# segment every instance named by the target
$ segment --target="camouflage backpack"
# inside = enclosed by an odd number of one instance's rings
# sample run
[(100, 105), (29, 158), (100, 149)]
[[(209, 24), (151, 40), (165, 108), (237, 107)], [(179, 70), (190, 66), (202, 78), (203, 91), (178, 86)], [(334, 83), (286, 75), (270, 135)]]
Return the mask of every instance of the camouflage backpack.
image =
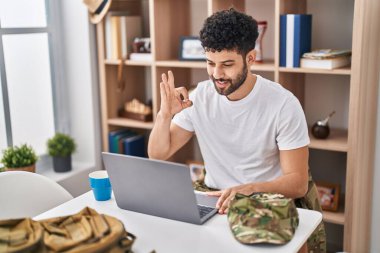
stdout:
[(99, 214), (94, 210), (88, 207), (77, 213), (72, 215), (47, 219), (39, 221), (35, 221), (29, 218), (8, 220), (4, 220), (0, 221), (0, 252), (13, 252), (32, 253), (36, 252), (47, 253), (59, 252), (72, 253), (93, 253), (98, 252), (121, 253), (132, 252), (131, 249), (135, 239), (134, 235), (126, 231), (122, 222), (111, 216)]
[(265, 243), (280, 244), (286, 243), (292, 239), (299, 223), (299, 219), (297, 210), (293, 200), (285, 197), (281, 194), (265, 193), (260, 193), (250, 196), (246, 196), (238, 193), (232, 201), (231, 201), (227, 217), (229, 222), (230, 228), (234, 236), (239, 242), (247, 244)]

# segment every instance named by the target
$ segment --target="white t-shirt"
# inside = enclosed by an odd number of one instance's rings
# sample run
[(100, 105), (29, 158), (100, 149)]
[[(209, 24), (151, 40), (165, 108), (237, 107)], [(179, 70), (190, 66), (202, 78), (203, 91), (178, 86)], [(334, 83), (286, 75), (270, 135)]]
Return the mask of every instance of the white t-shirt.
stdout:
[(220, 95), (216, 92), (214, 85), (210, 80), (200, 82), (197, 87), (189, 96), (193, 102), (193, 106), (182, 111), (173, 117), (173, 122), (180, 127), (196, 134), (207, 171), (205, 181), (206, 185), (214, 188), (223, 189), (246, 183), (271, 181), (282, 175), (279, 156), (279, 150), (289, 150), (299, 148), (309, 144), (308, 129), (303, 110), (297, 98), (290, 92), (277, 83), (271, 81), (257, 75), (257, 81), (251, 92), (243, 99), (236, 101), (229, 101), (226, 96)]

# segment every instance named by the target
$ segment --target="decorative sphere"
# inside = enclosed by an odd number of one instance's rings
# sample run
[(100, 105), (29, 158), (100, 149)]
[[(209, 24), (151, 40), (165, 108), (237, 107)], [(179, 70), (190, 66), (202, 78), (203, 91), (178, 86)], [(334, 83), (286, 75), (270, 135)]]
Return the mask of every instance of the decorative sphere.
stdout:
[(325, 139), (329, 136), (330, 132), (329, 126), (327, 125), (320, 125), (317, 123), (315, 123), (312, 127), (311, 132), (314, 137), (318, 139)]

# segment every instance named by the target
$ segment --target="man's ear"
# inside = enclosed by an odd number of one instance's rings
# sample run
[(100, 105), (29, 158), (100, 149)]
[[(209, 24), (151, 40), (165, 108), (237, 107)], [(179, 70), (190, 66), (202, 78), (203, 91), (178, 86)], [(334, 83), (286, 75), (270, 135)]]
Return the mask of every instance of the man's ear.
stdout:
[(253, 64), (255, 62), (256, 56), (256, 50), (254, 49), (250, 51), (249, 51), (246, 56), (246, 60), (248, 64)]

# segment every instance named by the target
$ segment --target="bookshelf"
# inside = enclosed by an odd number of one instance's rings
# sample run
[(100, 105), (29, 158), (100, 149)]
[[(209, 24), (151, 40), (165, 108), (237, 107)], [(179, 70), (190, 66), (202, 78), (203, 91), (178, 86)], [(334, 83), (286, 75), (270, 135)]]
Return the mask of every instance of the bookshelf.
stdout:
[[(126, 70), (126, 86), (124, 92), (117, 92), (117, 70), (121, 59), (105, 59), (105, 22), (96, 25), (99, 72), (99, 85), (101, 106), (103, 150), (108, 150), (108, 132), (118, 128), (131, 128), (148, 133), (153, 127), (154, 122), (144, 122), (118, 117), (117, 112), (127, 101), (136, 98), (144, 102), (152, 101), (154, 121), (159, 109), (160, 102), (159, 85), (161, 73), (173, 70), (177, 84), (189, 88), (199, 81), (207, 79), (206, 64), (202, 62), (178, 60), (179, 36), (197, 35), (204, 19), (216, 11), (228, 8), (232, 6), (251, 15), (258, 20), (268, 20), (268, 28), (264, 38), (264, 63), (253, 65), (252, 71), (281, 84), (293, 92), (303, 105), (308, 118), (308, 105), (314, 90), (322, 89), (310, 83), (312, 79), (331, 79), (333, 84), (341, 82), (346, 83), (347, 96), (341, 106), (346, 116), (339, 119), (344, 123), (333, 127), (330, 137), (326, 140), (318, 140), (311, 137), (310, 150), (319, 150), (347, 155), (347, 162), (344, 166), (345, 189), (343, 189), (345, 200), (337, 212), (323, 212), (324, 221), (343, 227), (344, 239), (341, 250), (353, 252), (369, 252), (369, 245), (371, 198), (363, 198), (359, 196), (371, 196), (373, 165), (373, 153), (376, 119), (371, 115), (376, 115), (378, 76), (378, 72), (370, 70), (380, 67), (379, 59), (372, 53), (380, 42), (380, 21), (376, 11), (376, 1), (352, 0), (347, 1), (339, 0), (328, 1), (304, 0), (254, 0), (250, 1), (238, 0), (112, 0), (111, 11), (127, 11), (132, 15), (139, 15), (143, 17), (143, 36), (151, 38), (153, 61), (135, 61), (127, 60), (122, 64)], [(352, 66), (333, 70), (327, 70), (279, 67), (279, 22), (281, 14), (297, 13), (309, 13), (310, 9), (312, 15), (326, 28), (327, 33), (345, 31), (341, 37), (341, 42), (352, 50)], [(186, 145), (172, 160), (180, 162), (197, 158), (195, 141)], [(330, 38), (330, 34), (316, 34), (312, 31), (317, 45), (327, 48), (340, 47)], [(335, 13), (347, 8), (351, 11), (352, 22), (340, 22), (339, 17), (334, 17)], [(335, 21), (330, 24), (323, 23), (332, 17)]]

